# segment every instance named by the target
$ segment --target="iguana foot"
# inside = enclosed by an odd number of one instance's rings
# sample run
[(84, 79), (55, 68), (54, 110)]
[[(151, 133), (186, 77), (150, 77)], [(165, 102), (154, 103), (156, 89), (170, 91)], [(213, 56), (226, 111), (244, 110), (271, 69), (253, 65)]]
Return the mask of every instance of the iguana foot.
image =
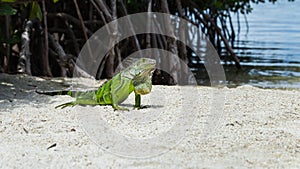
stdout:
[(142, 109), (149, 108), (151, 106), (134, 106), (133, 110), (134, 109), (139, 109), (137, 110)]
[(130, 110), (126, 108), (122, 108), (118, 107), (120, 108), (114, 109), (114, 111), (118, 110), (119, 111), (128, 111)]
[(114, 111), (118, 110), (123, 111), (128, 111), (130, 110), (124, 107), (114, 106), (113, 105)]

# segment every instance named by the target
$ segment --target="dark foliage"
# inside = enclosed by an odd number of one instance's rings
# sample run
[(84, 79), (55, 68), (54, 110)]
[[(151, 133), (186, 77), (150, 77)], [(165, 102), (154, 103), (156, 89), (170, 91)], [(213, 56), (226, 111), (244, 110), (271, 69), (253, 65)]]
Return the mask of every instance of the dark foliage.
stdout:
[[(1, 0), (0, 7), (0, 72), (17, 73), (25, 73), (40, 76), (72, 76), (76, 59), (82, 47), (90, 36), (105, 24), (120, 17), (139, 12), (160, 12), (173, 14), (188, 20), (193, 24), (200, 28), (206, 35), (222, 57), (222, 59), (231, 60), (240, 68), (239, 61), (232, 48), (235, 40), (235, 31), (232, 26), (231, 13), (247, 14), (252, 11), (251, 4), (256, 3), (264, 3), (264, 0), (214, 0), (210, 1), (204, 0), (116, 0), (74, 0), (70, 1), (56, 0), (49, 1), (43, 0)], [(133, 52), (142, 49), (151, 47), (164, 49), (170, 51), (176, 52), (181, 60), (182, 60), (192, 67), (196, 67), (200, 62), (187, 47), (171, 38), (158, 35), (139, 35), (122, 41), (111, 50), (100, 64), (96, 78), (109, 78), (113, 76), (116, 67), (120, 61)], [(176, 69), (174, 69), (175, 74), (167, 76), (165, 72), (160, 72), (158, 69), (155, 74), (160, 77), (155, 77), (155, 83), (171, 84), (176, 83)], [(268, 0), (273, 3), (277, 0)]]

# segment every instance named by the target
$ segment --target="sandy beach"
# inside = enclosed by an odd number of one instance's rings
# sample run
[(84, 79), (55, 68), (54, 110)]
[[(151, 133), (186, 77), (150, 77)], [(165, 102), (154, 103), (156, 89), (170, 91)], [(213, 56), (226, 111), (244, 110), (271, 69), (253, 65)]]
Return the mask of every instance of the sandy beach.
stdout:
[(58, 105), (73, 100), (70, 96), (52, 96), (37, 94), (35, 90), (51, 90), (69, 86), (63, 79), (49, 80), (29, 76), (0, 74), (0, 168), (131, 168), (288, 168), (300, 168), (300, 90), (261, 89), (249, 86), (243, 86), (235, 88), (218, 88), (195, 86), (163, 86), (155, 85), (151, 93), (142, 97), (142, 103), (146, 107), (139, 110), (133, 110), (134, 97), (132, 94), (121, 106), (127, 107), (131, 111), (114, 111), (111, 106), (76, 106), (63, 109), (54, 109)]

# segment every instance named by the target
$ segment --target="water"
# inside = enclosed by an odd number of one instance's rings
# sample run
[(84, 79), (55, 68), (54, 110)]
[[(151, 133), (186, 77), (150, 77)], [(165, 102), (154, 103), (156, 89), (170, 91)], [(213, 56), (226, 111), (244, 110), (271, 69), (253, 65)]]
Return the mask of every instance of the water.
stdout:
[[(247, 18), (249, 26), (249, 32), (247, 32), (247, 28), (243, 18), (240, 14), (241, 29), (235, 45), (235, 51), (241, 61), (243, 68), (241, 71), (237, 71), (231, 66), (224, 65), (229, 86), (235, 86), (244, 84), (248, 84), (260, 87), (273, 88), (300, 88), (300, 10), (298, 9), (300, 5), (300, 1), (289, 2), (286, 0), (280, 0), (276, 4), (268, 3), (253, 5), (254, 11), (246, 16)], [(235, 30), (238, 29), (236, 21), (235, 23)], [(236, 14), (232, 16), (236, 19)]]

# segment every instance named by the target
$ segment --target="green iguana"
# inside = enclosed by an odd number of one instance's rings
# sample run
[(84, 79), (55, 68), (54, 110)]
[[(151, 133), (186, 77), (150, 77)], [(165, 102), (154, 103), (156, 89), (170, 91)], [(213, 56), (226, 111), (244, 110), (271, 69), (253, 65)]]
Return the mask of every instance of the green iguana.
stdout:
[(146, 58), (140, 58), (135, 62), (131, 65), (116, 75), (97, 90), (96, 91), (80, 92), (68, 92), (68, 95), (74, 94), (76, 99), (75, 101), (66, 103), (56, 106), (57, 109), (59, 107), (64, 108), (68, 106), (81, 105), (111, 105), (116, 110), (129, 110), (118, 105), (121, 103), (133, 92), (135, 93), (135, 103), (134, 108), (141, 108), (141, 95), (144, 95), (150, 93), (152, 88), (152, 74), (155, 69), (156, 61), (152, 59)]

